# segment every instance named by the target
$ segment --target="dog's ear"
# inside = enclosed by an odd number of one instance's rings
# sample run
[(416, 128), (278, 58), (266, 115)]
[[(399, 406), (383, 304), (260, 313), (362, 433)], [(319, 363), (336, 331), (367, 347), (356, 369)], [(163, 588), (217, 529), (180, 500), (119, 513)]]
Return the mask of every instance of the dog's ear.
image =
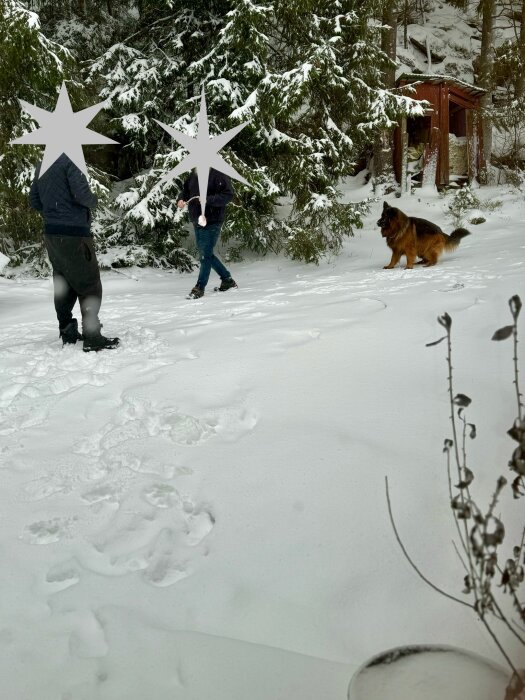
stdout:
[(390, 207), (386, 201), (384, 201), (383, 208), (383, 210), (389, 209)]

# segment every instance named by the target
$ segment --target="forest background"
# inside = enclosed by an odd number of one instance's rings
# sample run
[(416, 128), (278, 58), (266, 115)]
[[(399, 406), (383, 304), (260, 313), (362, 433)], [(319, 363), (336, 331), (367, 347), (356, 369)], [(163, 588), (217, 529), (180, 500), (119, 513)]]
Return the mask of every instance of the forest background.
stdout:
[[(92, 186), (100, 198), (93, 229), (99, 249), (110, 266), (150, 265), (187, 271), (195, 267), (185, 216), (175, 206), (181, 180), (160, 186), (161, 177), (183, 159), (185, 152), (155, 123), (154, 118), (195, 136), (201, 86), (205, 86), (211, 135), (248, 121), (248, 125), (222, 153), (250, 184), (235, 184), (236, 195), (223, 234), (229, 260), (238, 260), (244, 252), (282, 252), (294, 259), (317, 263), (323, 255), (338, 253), (345, 238), (362, 225), (368, 201), (344, 203), (339, 186), (345, 178), (367, 167), (377, 195), (397, 189), (392, 172), (392, 132), (402, 115), (422, 115), (422, 105), (394, 87), (400, 71), (444, 73), (486, 89), (482, 104), (487, 171), (480, 177), (485, 183), (502, 177), (518, 184), (524, 179), (525, 0), (452, 0), (448, 3), (429, 0), (194, 0), (190, 3), (178, 0), (74, 0), (38, 1), (0, 0), (0, 249), (12, 262), (5, 274), (50, 274), (42, 245), (40, 216), (30, 209), (26, 196), (42, 147), (12, 145), (8, 142), (39, 126), (20, 107), (19, 98), (52, 112), (62, 81), (66, 81), (75, 111), (107, 99), (107, 106), (89, 126), (119, 142), (116, 146), (84, 146)], [(447, 7), (471, 32), (455, 45), (430, 27), (432, 9)], [(415, 48), (418, 25), (424, 41)], [(413, 60), (414, 51), (420, 51), (420, 62)]]

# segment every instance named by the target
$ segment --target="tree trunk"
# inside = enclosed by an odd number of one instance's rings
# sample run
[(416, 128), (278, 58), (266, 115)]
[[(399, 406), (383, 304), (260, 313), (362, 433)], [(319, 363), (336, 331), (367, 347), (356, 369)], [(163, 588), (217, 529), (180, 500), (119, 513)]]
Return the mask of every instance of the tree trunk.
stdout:
[(480, 54), (480, 66), (478, 80), (479, 86), (486, 90), (486, 94), (481, 98), (481, 107), (484, 112), (483, 117), (483, 148), (485, 164), (489, 167), (492, 149), (492, 122), (486, 110), (490, 109), (492, 105), (493, 73), (493, 51), (495, 0), (481, 0), (479, 7), (482, 15), (482, 36)]
[(522, 98), (525, 92), (525, 0), (522, 0), (521, 9), (521, 23), (518, 41), (518, 47), (520, 59), (520, 68), (517, 72), (515, 84), (515, 99)]
[(400, 126), (401, 130), (401, 156), (402, 160), (401, 165), (401, 174), (400, 193), (403, 194), (408, 191), (408, 159), (407, 154), (408, 146), (407, 119), (405, 115), (402, 115)]
[(382, 35), (381, 49), (387, 55), (391, 62), (385, 71), (385, 86), (392, 89), (395, 85), (395, 65), (397, 53), (396, 51), (397, 41), (397, 0), (389, 0), (384, 10), (382, 20), (383, 24), (391, 28)]
[(403, 17), (404, 31), (404, 48), (407, 49), (408, 47), (408, 19), (409, 7), (408, 0), (405, 0), (404, 3)]
[[(381, 48), (391, 62), (384, 71), (384, 87), (389, 88), (395, 88), (395, 70), (397, 35), (397, 0), (389, 0), (384, 9), (382, 17), (382, 24), (391, 28), (383, 33), (381, 41)], [(374, 142), (373, 175), (375, 185), (393, 183), (394, 179), (393, 170), (393, 131), (388, 129), (383, 129), (377, 135)]]

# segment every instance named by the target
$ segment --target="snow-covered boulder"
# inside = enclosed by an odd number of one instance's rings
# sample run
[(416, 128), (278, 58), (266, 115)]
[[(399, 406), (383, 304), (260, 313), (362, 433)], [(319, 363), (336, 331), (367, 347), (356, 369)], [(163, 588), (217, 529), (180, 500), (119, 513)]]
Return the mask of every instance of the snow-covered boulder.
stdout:
[(0, 252), (0, 272), (8, 265), (10, 261), (9, 258)]

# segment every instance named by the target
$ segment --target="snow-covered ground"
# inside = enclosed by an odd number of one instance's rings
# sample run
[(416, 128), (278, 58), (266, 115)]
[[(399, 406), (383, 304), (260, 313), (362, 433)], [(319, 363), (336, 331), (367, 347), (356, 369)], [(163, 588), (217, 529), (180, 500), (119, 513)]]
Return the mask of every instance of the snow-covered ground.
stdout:
[[(363, 230), (347, 242), (342, 256), (312, 268), (277, 257), (231, 265), (239, 290), (186, 301), (195, 276), (147, 269), (104, 274), (103, 331), (121, 336), (123, 346), (116, 351), (84, 354), (79, 346), (62, 348), (58, 340), (50, 280), (0, 280), (0, 558), (0, 682), (3, 700), (344, 700), (353, 671), (371, 655), (400, 644), (437, 643), (458, 645), (500, 661), (490, 641), (469, 611), (434, 593), (414, 574), (400, 552), (388, 520), (383, 477), (388, 474), (399, 529), (413, 558), (436, 584), (459, 596), (464, 574), (451, 544), (454, 533), (449, 507), (442, 439), (449, 436), (445, 346), (424, 347), (443, 333), (435, 318), (445, 310), (453, 317), (455, 388), (473, 398), (468, 418), (478, 426), (478, 437), (469, 446), (476, 495), (485, 503), (500, 473), (506, 473), (512, 444), (506, 433), (515, 416), (511, 344), (490, 342), (493, 331), (511, 321), (506, 300), (523, 290), (525, 205), (521, 196), (503, 189), (479, 191), (504, 203), (433, 268), (382, 270), (391, 257), (375, 223), (383, 202), (376, 202)], [(415, 196), (390, 202), (410, 213), (432, 219), (451, 232), (443, 198)], [(516, 542), (523, 505), (507, 495), (501, 508), (516, 516), (506, 522), (508, 547)], [(369, 192), (354, 190), (349, 196), (356, 199)]]

